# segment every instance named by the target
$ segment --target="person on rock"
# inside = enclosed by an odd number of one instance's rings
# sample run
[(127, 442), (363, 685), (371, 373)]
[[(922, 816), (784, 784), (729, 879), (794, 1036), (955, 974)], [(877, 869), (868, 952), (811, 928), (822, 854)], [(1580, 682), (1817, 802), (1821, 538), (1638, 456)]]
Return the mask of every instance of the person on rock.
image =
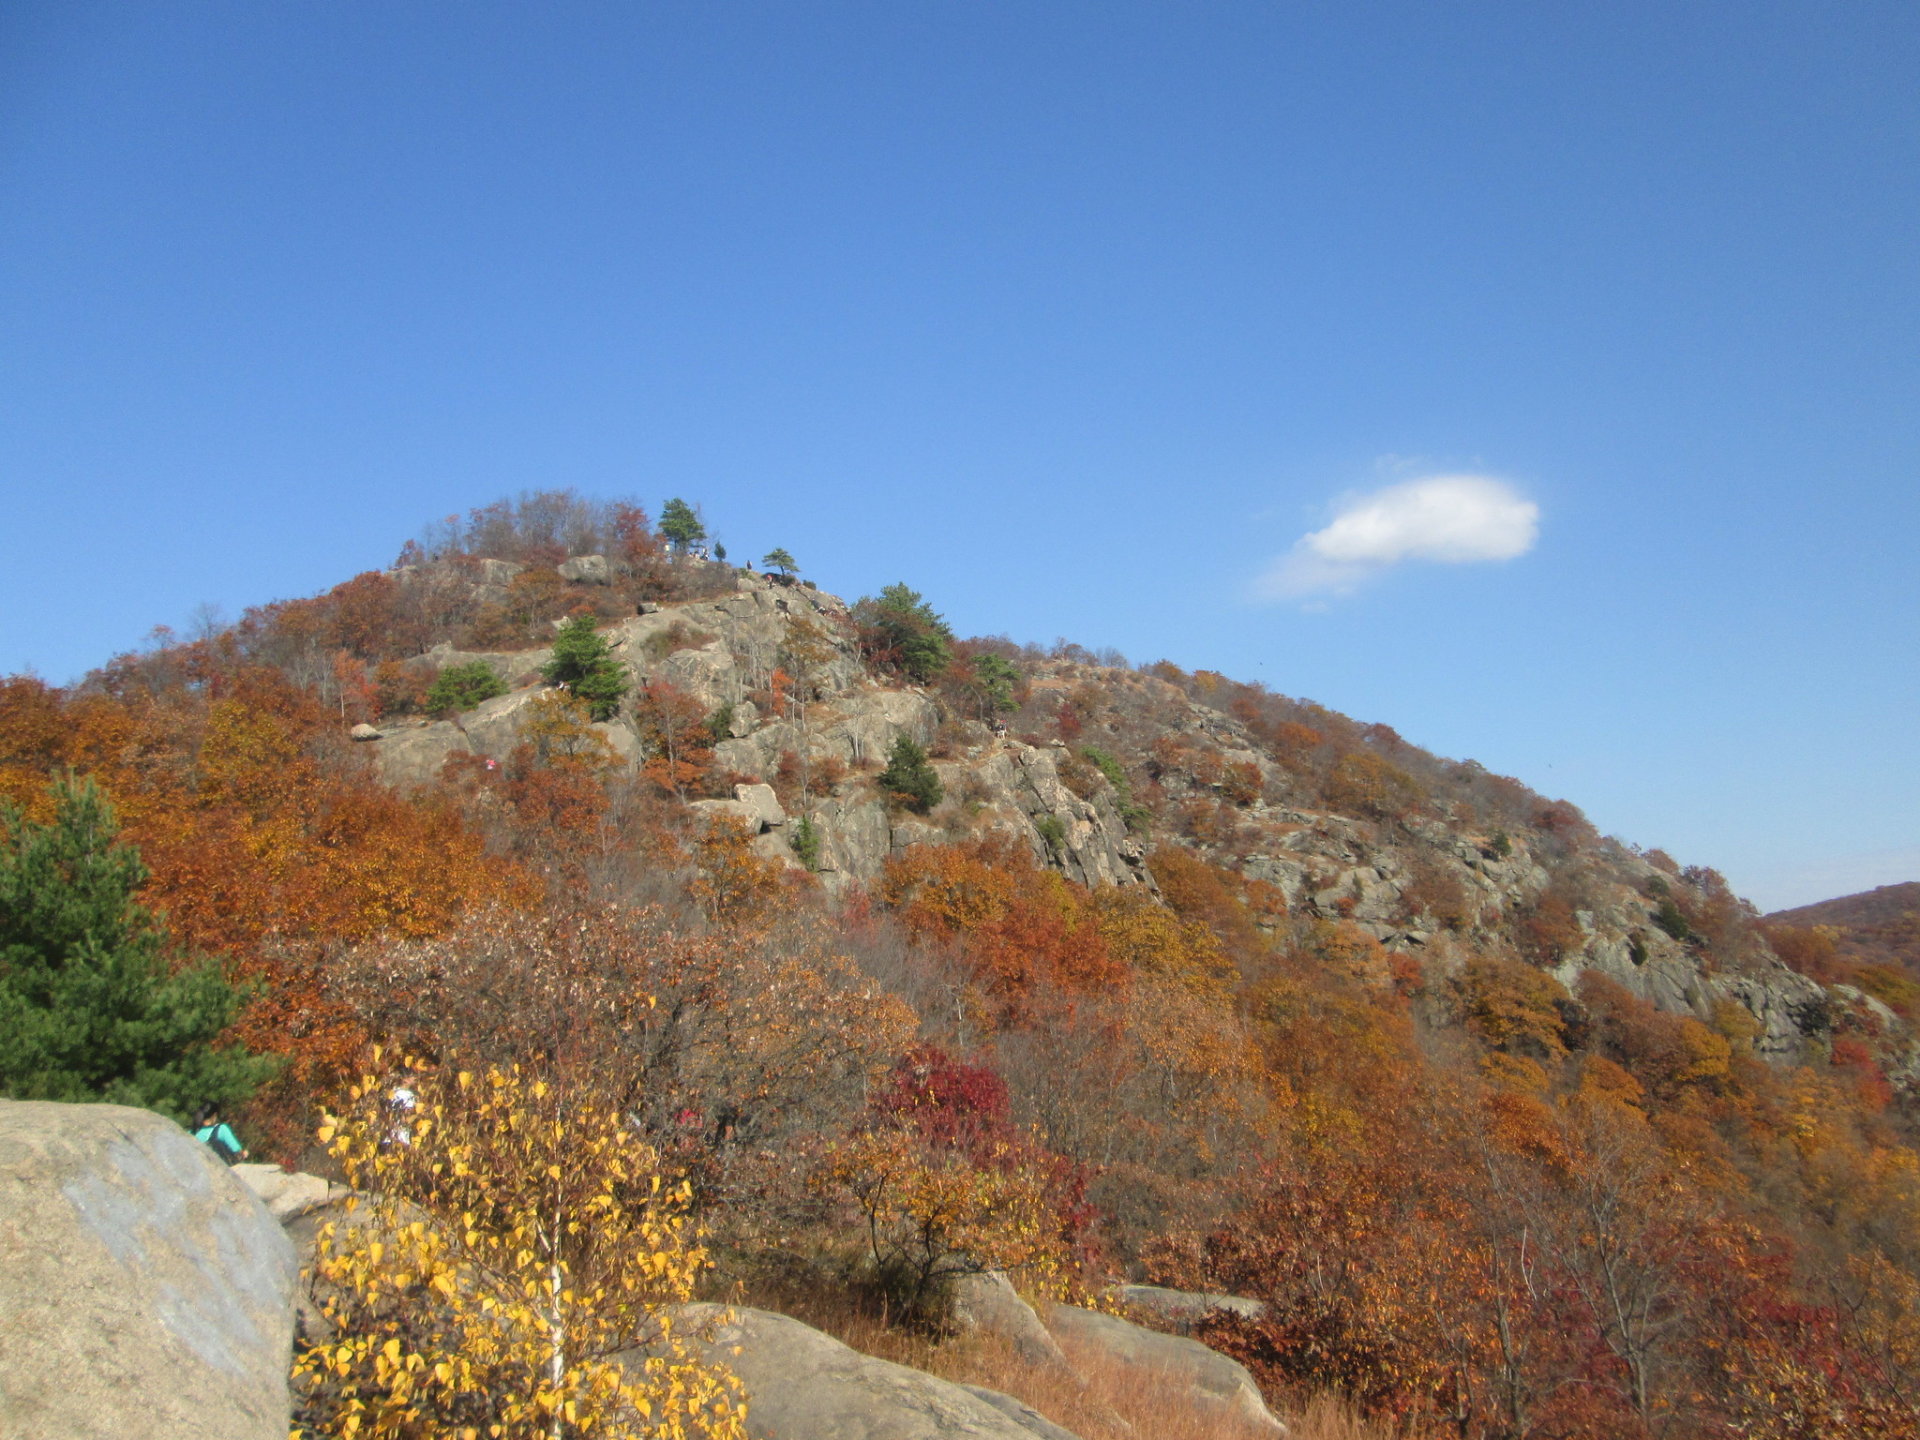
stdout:
[(202, 1106), (196, 1115), (193, 1131), (195, 1138), (208, 1145), (225, 1163), (232, 1165), (249, 1158), (250, 1153), (241, 1143), (232, 1129), (225, 1121), (219, 1106), (211, 1103)]

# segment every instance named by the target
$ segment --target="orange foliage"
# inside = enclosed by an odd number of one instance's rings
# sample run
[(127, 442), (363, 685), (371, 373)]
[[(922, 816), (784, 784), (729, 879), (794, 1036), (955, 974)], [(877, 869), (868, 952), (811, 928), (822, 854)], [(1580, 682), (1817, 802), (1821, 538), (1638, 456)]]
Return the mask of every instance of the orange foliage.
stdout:
[(949, 846), (917, 846), (889, 860), (880, 888), (885, 901), (898, 910), (911, 932), (959, 942), (985, 986), (1005, 1005), (1018, 1010), (1041, 989), (1056, 989), (1071, 993), (1094, 993), (1122, 986), (1126, 973), (1110, 951), (1084, 889), (1039, 866), (1027, 851), (1002, 838)]

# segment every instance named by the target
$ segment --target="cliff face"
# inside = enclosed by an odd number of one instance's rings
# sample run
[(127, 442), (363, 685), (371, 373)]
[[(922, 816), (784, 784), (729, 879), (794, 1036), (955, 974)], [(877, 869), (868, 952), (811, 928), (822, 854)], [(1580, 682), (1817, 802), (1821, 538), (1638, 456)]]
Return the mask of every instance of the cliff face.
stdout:
[[(1817, 1053), (1848, 1012), (1904, 1050), (1904, 1026), (1869, 996), (1823, 986), (1783, 964), (1756, 932), (1742, 941), (1737, 958), (1712, 954), (1670, 917), (1695, 882), (1616, 842), (1589, 835), (1575, 860), (1553, 824), (1508, 823), (1493, 834), (1447, 796), (1394, 811), (1366, 799), (1331, 805), (1246, 722), (1156, 675), (1055, 658), (1030, 673), (1031, 696), (1010, 727), (963, 718), (934, 694), (876, 672), (863, 661), (847, 602), (812, 587), (743, 572), (721, 597), (657, 605), (601, 629), (635, 685), (619, 717), (597, 728), (628, 765), (647, 758), (633, 696), (664, 681), (718, 718), (713, 768), (742, 784), (814, 777), (803, 805), (761, 803), (728, 808), (760, 825), (762, 852), (796, 864), (782, 831), (804, 812), (821, 838), (815, 871), (833, 889), (877, 879), (889, 856), (910, 846), (1003, 834), (1084, 885), (1153, 885), (1151, 846), (1177, 843), (1281, 895), (1290, 920), (1351, 923), (1393, 952), (1447, 970), (1488, 949), (1527, 957), (1572, 990), (1584, 972), (1596, 971), (1664, 1011), (1690, 1014), (1723, 1030), (1735, 1005), (1757, 1055), (1787, 1061)], [(421, 659), (435, 665), (484, 660), (512, 689), (455, 720), (397, 722), (381, 729), (376, 752), (379, 774), (396, 786), (429, 782), (456, 750), (507, 760), (550, 651), (458, 652), (442, 644)], [(900, 734), (931, 748), (947, 800), (925, 817), (891, 808), (873, 780)], [(1073, 741), (1045, 738), (1020, 720), (1074, 702), (1091, 716)], [(1552, 944), (1528, 941), (1526, 928), (1550, 901), (1562, 917)], [(775, 714), (764, 708), (777, 670), (797, 680)]]

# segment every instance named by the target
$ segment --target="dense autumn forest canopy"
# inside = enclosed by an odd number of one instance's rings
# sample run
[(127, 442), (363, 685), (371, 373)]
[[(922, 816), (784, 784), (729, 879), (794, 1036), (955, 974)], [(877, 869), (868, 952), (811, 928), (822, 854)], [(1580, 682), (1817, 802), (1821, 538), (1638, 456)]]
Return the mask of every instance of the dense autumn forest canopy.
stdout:
[[(1090, 1297), (1119, 1277), (1259, 1299), (1257, 1313), (1214, 1312), (1205, 1338), (1245, 1363), (1283, 1411), (1329, 1391), (1403, 1435), (1550, 1437), (1911, 1435), (1920, 1411), (1920, 1162), (1915, 1147), (1912, 908), (1852, 922), (1755, 914), (1715, 872), (1599, 835), (1575, 806), (1306, 701), (1175, 664), (958, 634), (905, 582), (850, 607), (815, 587), (780, 548), (759, 571), (708, 555), (696, 511), (674, 501), (665, 535), (641, 508), (552, 491), (486, 507), (409, 542), (394, 565), (188, 639), (166, 633), (66, 688), (23, 674), (0, 681), (0, 772), (10, 884), (73, 820), (77, 784), (106, 803), (171, 974), (224, 971), (236, 1004), (205, 1053), (269, 1057), (236, 1121), (256, 1152), (324, 1169), (314, 1129), (379, 1047), (432, 1068), (520, 1067), (591, 1113), (624, 1116), (681, 1181), (711, 1240), (713, 1292), (789, 1309), (829, 1291), (937, 1336), (946, 1278), (997, 1267), (1034, 1295)], [(38, 1003), (13, 934), (0, 954), (0, 1028)], [(0, 1042), (0, 1090), (45, 1094), (17, 1065)]]

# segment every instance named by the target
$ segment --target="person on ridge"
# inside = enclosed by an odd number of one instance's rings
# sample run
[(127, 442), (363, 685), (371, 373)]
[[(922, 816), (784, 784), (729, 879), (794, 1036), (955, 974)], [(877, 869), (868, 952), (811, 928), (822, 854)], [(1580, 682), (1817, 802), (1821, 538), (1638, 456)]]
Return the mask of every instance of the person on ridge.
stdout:
[(250, 1153), (241, 1143), (232, 1129), (224, 1120), (219, 1106), (211, 1103), (202, 1106), (196, 1115), (193, 1131), (195, 1138), (207, 1144), (226, 1163), (231, 1165), (247, 1159)]

